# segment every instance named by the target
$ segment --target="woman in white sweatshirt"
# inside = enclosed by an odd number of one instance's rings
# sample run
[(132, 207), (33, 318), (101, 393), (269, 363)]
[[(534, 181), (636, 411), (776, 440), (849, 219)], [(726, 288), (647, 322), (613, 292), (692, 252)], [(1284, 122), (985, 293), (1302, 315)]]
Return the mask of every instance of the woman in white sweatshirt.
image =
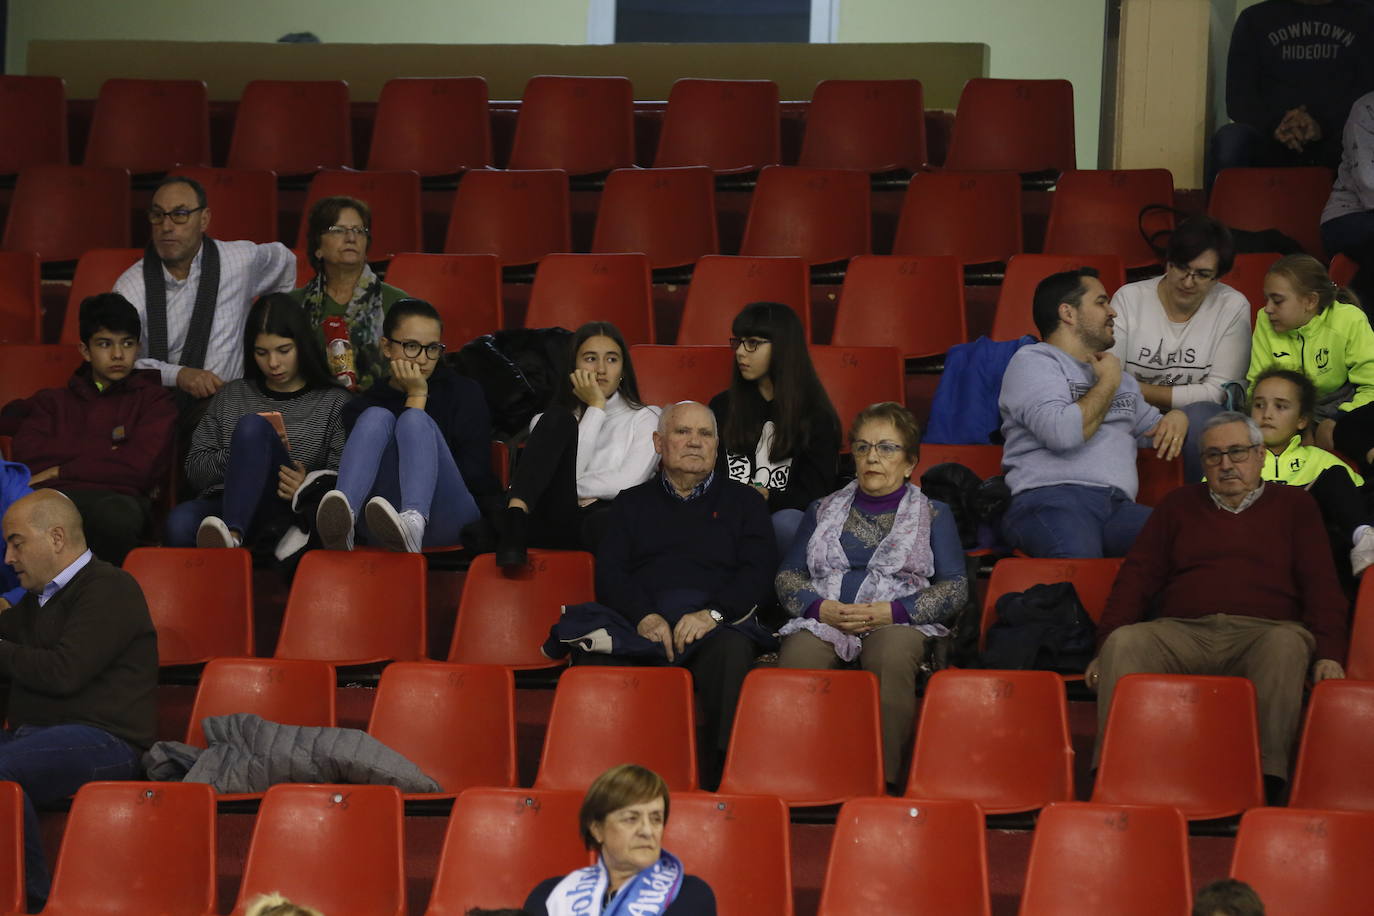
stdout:
[(598, 519), (620, 491), (647, 481), (658, 463), (652, 440), (660, 409), (641, 404), (628, 349), (619, 330), (608, 322), (591, 322), (580, 327), (573, 336), (568, 383), (547, 410), (533, 419), (531, 431), (514, 472), (506, 510), (499, 523), (496, 563), (504, 568), (524, 565), (527, 545), (569, 549), (592, 549), (595, 545)]
[(1178, 408), (1188, 416), (1189, 428), (1182, 453), (1187, 482), (1203, 479), (1197, 444), (1206, 419), (1223, 409), (1227, 382), (1243, 384), (1250, 357), (1251, 335), (1250, 305), (1243, 294), (1219, 280), (1231, 269), (1236, 249), (1228, 227), (1205, 216), (1195, 216), (1182, 223), (1171, 235), (1166, 252), (1165, 275), (1127, 284), (1116, 291), (1111, 303), (1115, 341), (1110, 351), (1120, 359), (1123, 369), (1138, 380), (1145, 400), (1163, 412)]

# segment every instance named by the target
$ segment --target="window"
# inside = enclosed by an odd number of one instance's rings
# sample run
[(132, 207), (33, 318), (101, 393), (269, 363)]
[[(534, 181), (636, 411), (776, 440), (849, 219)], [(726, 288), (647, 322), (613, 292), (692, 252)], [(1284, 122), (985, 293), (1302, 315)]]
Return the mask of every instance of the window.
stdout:
[(829, 42), (834, 38), (838, 0), (589, 0), (588, 43), (643, 42)]

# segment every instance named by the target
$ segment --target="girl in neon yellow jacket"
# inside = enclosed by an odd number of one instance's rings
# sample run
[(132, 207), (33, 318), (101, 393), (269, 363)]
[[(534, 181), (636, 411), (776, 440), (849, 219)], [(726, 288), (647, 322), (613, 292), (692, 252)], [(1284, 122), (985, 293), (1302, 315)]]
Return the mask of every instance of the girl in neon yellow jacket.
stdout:
[(1259, 374), (1270, 368), (1285, 368), (1307, 375), (1315, 386), (1317, 397), (1315, 443), (1326, 450), (1339, 452), (1354, 461), (1361, 472), (1368, 476), (1374, 457), (1374, 331), (1353, 294), (1334, 285), (1321, 262), (1307, 255), (1284, 256), (1271, 267), (1264, 281), (1266, 305), (1256, 317), (1247, 379), (1252, 392)]
[(1350, 575), (1358, 577), (1374, 560), (1374, 530), (1368, 524), (1369, 516), (1360, 476), (1337, 456), (1314, 445), (1304, 443), (1304, 434), (1310, 425), (1317, 400), (1316, 388), (1309, 377), (1291, 370), (1270, 367), (1256, 378), (1251, 401), (1251, 416), (1260, 429), (1264, 444), (1262, 478), (1268, 483), (1304, 487), (1316, 500), (1331, 538), (1337, 568), (1345, 582)]

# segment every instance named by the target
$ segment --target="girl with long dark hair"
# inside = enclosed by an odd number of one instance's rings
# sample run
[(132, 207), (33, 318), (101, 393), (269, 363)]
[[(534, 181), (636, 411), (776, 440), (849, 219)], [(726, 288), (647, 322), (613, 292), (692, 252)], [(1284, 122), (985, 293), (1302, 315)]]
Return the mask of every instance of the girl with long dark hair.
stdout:
[(291, 517), (293, 498), (312, 472), (337, 469), (344, 441), (341, 413), (350, 396), (333, 382), (317, 339), (302, 308), (283, 292), (260, 297), (249, 312), (244, 333), (244, 376), (224, 385), (210, 403), (193, 434), (185, 465), (187, 478), (198, 496), (173, 508), (166, 525), (169, 546), (235, 547), (251, 541), (255, 534)]

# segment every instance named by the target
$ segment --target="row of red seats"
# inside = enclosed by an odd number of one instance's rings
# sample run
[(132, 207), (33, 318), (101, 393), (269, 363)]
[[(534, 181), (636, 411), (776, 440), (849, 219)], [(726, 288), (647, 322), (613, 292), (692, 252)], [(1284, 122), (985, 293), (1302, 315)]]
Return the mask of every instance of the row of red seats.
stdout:
[[(947, 670), (935, 673), (925, 689), (905, 791), (906, 797), (974, 801), (988, 814), (1020, 814), (1075, 797), (1068, 709), (1061, 678), (1050, 671)], [(1093, 799), (1104, 803), (1169, 805), (1193, 821), (1233, 816), (1264, 803), (1253, 685), (1243, 678), (1133, 675), (1120, 680), (1106, 727)], [(719, 791), (726, 794), (776, 795), (793, 807), (825, 806), (884, 792), (877, 679), (869, 672), (760, 668), (748, 674), (740, 698)], [(691, 675), (679, 668), (578, 667), (565, 670), (558, 681), (534, 788), (580, 790), (608, 767), (633, 759), (659, 773), (674, 791), (698, 789)], [(397, 661), (383, 671), (368, 731), (436, 778), (443, 793), (406, 796), (411, 800), (443, 798), (475, 785), (515, 785), (514, 673), (506, 666)], [(1313, 690), (1293, 781), (1292, 806), (1374, 812), (1374, 789), (1367, 777), (1374, 760), (1374, 681), (1324, 681)], [(247, 712), (289, 725), (335, 726), (335, 666), (307, 659), (217, 658), (202, 673), (185, 742), (204, 747), (201, 721), (208, 716)]]
[[(535, 76), (525, 86), (508, 167), (519, 169), (559, 168), (574, 174), (591, 174), (636, 165), (632, 81), (623, 77)], [(446, 175), (493, 166), (487, 83), (481, 77), (389, 79), (379, 98), (367, 166), (371, 169), (409, 169), (424, 175)], [(1072, 85), (1068, 81), (972, 79), (960, 97), (946, 164), (953, 168), (1059, 171), (1075, 167)], [(922, 85), (918, 80), (822, 80), (810, 101), (800, 164), (881, 172), (920, 169), (927, 161)], [(348, 84), (343, 80), (299, 81), (251, 80), (238, 103), (226, 165), (292, 174), (353, 165)], [(209, 97), (203, 81), (110, 79), (100, 89), (84, 163), (157, 174), (178, 165), (210, 165)], [(780, 162), (778, 86), (769, 80), (681, 79), (670, 90), (655, 166), (704, 165), (719, 173), (747, 172)], [(0, 124), (6, 124), (0, 173), (13, 173), (29, 165), (68, 163), (65, 87), (60, 78), (7, 76), (0, 80)], [(164, 136), (167, 122), (181, 125), (174, 136)]]
[[(172, 912), (210, 915), (216, 912), (216, 808), (210, 787), (196, 784), (112, 782), (88, 784), (78, 792), (68, 819), (46, 913)], [(335, 916), (405, 916), (407, 903), (404, 812), (399, 792), (386, 786), (281, 785), (268, 790), (257, 817), (234, 913), (259, 893), (276, 891)], [(981, 809), (969, 802), (859, 797), (844, 804), (837, 821), (818, 912), (823, 916), (855, 916), (903, 910), (959, 916), (991, 916), (986, 839)], [(1064, 802), (1047, 807), (1035, 829), (1020, 910), (1022, 916), (1077, 916), (1109, 912), (1119, 916), (1186, 916), (1192, 897), (1186, 825), (1175, 808)], [(448, 825), (426, 916), (459, 916), (473, 907), (519, 907), (536, 882), (589, 864), (577, 830), (581, 792), (474, 787), (457, 798)], [(1367, 864), (1374, 851), (1374, 813), (1256, 808), (1241, 818), (1229, 874), (1254, 886), (1273, 916), (1359, 911), (1368, 900)], [(793, 909), (789, 827), (786, 809), (774, 797), (674, 793), (663, 843), (713, 888), (721, 916), (791, 916)], [(22, 912), (22, 800), (16, 784), (0, 785), (0, 842), (6, 864), (4, 897), (13, 912)]]
[[(768, 165), (758, 176), (739, 254), (797, 256), (813, 264), (828, 264), (873, 251), (870, 179), (861, 171)], [(601, 199), (592, 252), (646, 252), (654, 269), (686, 266), (703, 255), (719, 253), (714, 174), (703, 165), (657, 169), (619, 169), (609, 174)], [(953, 256), (965, 263), (1003, 262), (1023, 250), (1021, 188), (1017, 173), (949, 171), (918, 173), (907, 186), (892, 254)], [(35, 251), (42, 262), (74, 260), (92, 248), (129, 247), (131, 197), (127, 170), (101, 166), (32, 166), (20, 171), (2, 243), (5, 249)], [(531, 263), (548, 253), (572, 251), (568, 172), (555, 169), (512, 171), (478, 170), (463, 176), (450, 209), (445, 253), (496, 253), (504, 265)], [(1043, 251), (1058, 254), (1117, 254), (1129, 269), (1156, 264), (1159, 258), (1142, 237), (1141, 208), (1174, 203), (1173, 178), (1166, 169), (1068, 171), (1059, 176)], [(1329, 169), (1235, 169), (1222, 172), (1209, 207), (1213, 217), (1243, 229), (1277, 228), (1294, 237), (1307, 251), (1320, 255), (1319, 217), (1333, 183)], [(342, 194), (365, 200), (373, 210), (372, 260), (383, 260), (400, 251), (423, 251), (420, 177), (416, 172), (327, 170), (313, 177), (304, 207), (323, 197)], [(217, 237), (270, 241), (278, 239), (275, 176), (265, 170), (178, 168), (206, 186)], [(1150, 232), (1171, 228), (1173, 218), (1166, 211), (1144, 220)], [(304, 246), (306, 226), (302, 216), (294, 243)]]

